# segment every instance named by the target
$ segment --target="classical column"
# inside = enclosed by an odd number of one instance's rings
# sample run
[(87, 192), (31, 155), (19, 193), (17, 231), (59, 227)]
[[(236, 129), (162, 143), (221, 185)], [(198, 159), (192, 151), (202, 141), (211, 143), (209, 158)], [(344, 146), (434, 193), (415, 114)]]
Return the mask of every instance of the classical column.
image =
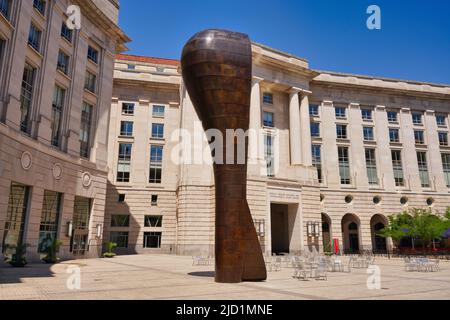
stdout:
[(301, 145), (301, 131), (300, 108), (299, 93), (301, 89), (293, 87), (289, 90), (290, 98), (289, 112), (290, 126), (290, 142), (291, 164), (293, 166), (302, 164)]
[(262, 116), (261, 109), (261, 105), (260, 82), (264, 79), (257, 77), (253, 77), (252, 82), (251, 100), (250, 109), (249, 132), (249, 141), (248, 160), (250, 165), (257, 164), (260, 159), (262, 152), (260, 152), (259, 137), (259, 133), (261, 128)]
[(312, 160), (311, 143), (312, 145), (311, 136), (310, 116), (309, 111), (309, 96), (310, 92), (304, 91), (302, 93), (301, 105), (300, 110), (301, 132), (302, 164), (305, 166), (312, 166)]

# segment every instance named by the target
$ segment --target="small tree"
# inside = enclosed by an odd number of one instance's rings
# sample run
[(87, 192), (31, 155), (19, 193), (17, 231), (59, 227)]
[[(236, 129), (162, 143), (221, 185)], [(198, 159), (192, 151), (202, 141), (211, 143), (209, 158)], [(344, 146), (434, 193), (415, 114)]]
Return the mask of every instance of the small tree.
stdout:
[(406, 212), (401, 214), (395, 215), (389, 217), (389, 224), (383, 229), (378, 232), (378, 235), (385, 238), (390, 238), (393, 240), (395, 247), (399, 247), (401, 240), (407, 236), (410, 232), (412, 225), (411, 226), (412, 219), (410, 215)]
[(58, 254), (59, 250), (63, 243), (62, 241), (55, 239), (54, 239), (50, 246), (49, 245), (46, 251), (47, 255), (43, 259), (43, 261), (49, 264), (53, 264), (57, 263), (60, 259), (57, 256), (57, 252)]
[(26, 254), (28, 244), (19, 244), (17, 245), (10, 245), (6, 248), (14, 250), (14, 254), (12, 254), (12, 258), (6, 261), (12, 266), (15, 267), (24, 267), (27, 265)]
[(438, 215), (433, 213), (431, 210), (417, 209), (413, 209), (412, 231), (414, 236), (421, 239), (422, 243), (423, 249), (425, 249), (427, 244), (431, 245), (437, 239), (442, 239), (444, 233), (446, 229), (446, 221)]
[(117, 255), (114, 252), (115, 248), (117, 247), (117, 243), (111, 242), (107, 242), (106, 245), (106, 251), (103, 255), (104, 258), (113, 258)]

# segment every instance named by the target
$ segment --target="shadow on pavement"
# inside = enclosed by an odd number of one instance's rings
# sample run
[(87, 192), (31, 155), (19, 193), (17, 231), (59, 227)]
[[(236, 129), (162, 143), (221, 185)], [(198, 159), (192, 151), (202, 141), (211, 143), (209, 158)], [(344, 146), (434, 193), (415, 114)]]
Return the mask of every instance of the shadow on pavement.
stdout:
[(214, 271), (211, 271), (207, 272), (194, 272), (188, 273), (189, 276), (200, 277), (210, 277), (214, 278), (215, 277), (215, 273)]

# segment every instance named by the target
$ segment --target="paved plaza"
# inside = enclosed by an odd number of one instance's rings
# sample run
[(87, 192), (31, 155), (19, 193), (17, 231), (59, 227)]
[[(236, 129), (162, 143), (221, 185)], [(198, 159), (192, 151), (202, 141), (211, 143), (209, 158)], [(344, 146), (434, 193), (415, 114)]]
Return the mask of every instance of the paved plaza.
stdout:
[[(163, 255), (138, 255), (134, 256), (121, 256), (114, 259), (97, 259), (70, 261), (51, 266), (40, 264), (31, 265), (24, 269), (13, 269), (3, 263), (0, 267), (0, 300), (11, 299), (37, 299), (64, 300), (85, 299), (89, 300), (106, 299), (131, 299), (142, 300), (146, 299), (203, 300), (269, 300), (352, 299), (390, 299), (397, 300), (420, 299), (450, 299), (450, 262), (441, 262), (441, 271), (436, 273), (417, 273), (404, 271), (404, 262), (396, 258), (391, 260), (378, 258), (374, 263), (381, 268), (382, 290), (368, 290), (367, 285), (368, 274), (365, 269), (353, 269), (351, 273), (328, 273), (328, 281), (311, 280), (303, 281), (292, 279), (293, 270), (285, 267), (279, 272), (270, 272), (266, 283), (214, 284), (213, 266), (192, 266), (192, 258), (186, 257)], [(73, 279), (79, 269), (81, 273), (81, 289), (70, 290), (67, 286), (68, 278)], [(77, 282), (69, 281), (72, 285)]]

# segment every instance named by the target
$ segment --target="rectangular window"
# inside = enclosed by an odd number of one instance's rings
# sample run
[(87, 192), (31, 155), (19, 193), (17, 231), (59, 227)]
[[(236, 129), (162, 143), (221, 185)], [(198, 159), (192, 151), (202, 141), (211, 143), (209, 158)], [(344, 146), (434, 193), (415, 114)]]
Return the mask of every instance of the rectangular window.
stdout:
[(263, 125), (266, 127), (273, 128), (274, 126), (274, 114), (270, 112), (264, 112), (263, 115)]
[(319, 116), (319, 106), (315, 104), (311, 104), (309, 107), (310, 116), (317, 117)]
[(67, 75), (68, 75), (69, 69), (69, 65), (70, 57), (62, 51), (60, 49), (58, 56), (57, 66), (57, 70), (61, 71), (62, 72)]
[(76, 195), (74, 205), (73, 224), (73, 228), (76, 230), (88, 230), (89, 228), (89, 224), (91, 209), (91, 205), (92, 203), (91, 199), (77, 196)]
[(118, 166), (117, 175), (117, 182), (130, 182), (131, 163), (132, 151), (132, 144), (126, 144), (123, 143), (119, 144)]
[(52, 133), (52, 138), (51, 142), (54, 147), (59, 147), (61, 142), (61, 127), (63, 115), (64, 103), (66, 90), (58, 86), (55, 86), (52, 105), (52, 119), (51, 123)]
[(128, 248), (128, 244), (129, 232), (122, 232), (112, 231), (114, 232), (110, 232), (110, 242), (115, 243), (117, 244), (117, 248)]
[(267, 176), (270, 177), (274, 177), (275, 175), (275, 169), (274, 154), (274, 150), (273, 146), (274, 142), (274, 137), (270, 135), (266, 135), (264, 138), (265, 146), (265, 158), (267, 165)]
[(69, 42), (72, 43), (73, 37), (73, 30), (69, 29), (66, 23), (64, 21), (62, 24), (61, 33), (61, 37), (65, 39)]
[(424, 131), (420, 131), (416, 130), (415, 132), (414, 130), (415, 142), (418, 145), (423, 145), (425, 144)]
[(311, 136), (314, 137), (320, 137), (321, 133), (320, 132), (320, 123), (316, 123), (314, 122), (310, 124), (311, 128)]
[(375, 140), (374, 135), (374, 128), (372, 127), (365, 127), (363, 128), (364, 140), (367, 141), (373, 141)]
[(402, 159), (402, 155), (400, 150), (393, 150), (391, 151), (393, 167), (394, 171), (394, 175), (395, 183), (397, 187), (401, 187), (405, 186), (404, 174), (403, 169)]
[(42, 0), (33, 0), (33, 6), (38, 12), (44, 16), (45, 15), (46, 1)]
[(130, 70), (135, 70), (136, 69), (136, 65), (131, 64), (127, 64), (127, 69)]
[(98, 62), (98, 50), (97, 50), (90, 46), (88, 46), (88, 53), (87, 58), (93, 62), (97, 64)]
[(162, 227), (163, 216), (145, 216), (145, 227)]
[(339, 168), (341, 184), (344, 185), (350, 185), (351, 183), (350, 167), (349, 160), (349, 149), (346, 147), (340, 147), (338, 148)]
[(85, 84), (84, 88), (93, 93), (97, 92), (96, 91), (96, 86), (97, 76), (94, 74), (88, 71), (86, 73), (85, 80)]
[(426, 152), (417, 152), (417, 157), (419, 169), (419, 173), (421, 181), (422, 187), (426, 188), (430, 187), (430, 181), (428, 169), (427, 156)]
[(152, 145), (151, 147), (150, 158), (150, 172), (149, 183), (158, 184), (162, 183), (162, 173), (163, 151), (163, 146)]
[(312, 162), (313, 166), (317, 169), (318, 173), (319, 184), (323, 182), (322, 169), (322, 164), (321, 149), (321, 145), (312, 145)]
[(11, 0), (0, 0), (0, 13), (7, 19), (9, 19), (10, 10), (11, 6)]
[(423, 124), (423, 115), (420, 113), (413, 113), (412, 116), (413, 123), (414, 125), (418, 125), (419, 126)]
[(120, 203), (124, 203), (126, 198), (126, 195), (124, 194), (119, 194), (118, 198), (118, 202)]
[(27, 63), (25, 65), (22, 82), (21, 89), (21, 131), (29, 134), (31, 129), (31, 113), (32, 101), (36, 69)]
[(42, 210), (41, 217), (39, 238), (38, 253), (46, 253), (48, 249), (58, 237), (58, 226), (61, 209), (62, 194), (56, 192), (48, 191), (44, 191), (44, 197)]
[(442, 159), (444, 175), (446, 180), (447, 186), (448, 187), (450, 188), (450, 154), (442, 154)]
[(266, 92), (264, 93), (263, 94), (263, 103), (266, 104), (273, 105), (273, 94), (271, 93)]
[(164, 124), (152, 124), (152, 139), (164, 139)]
[(399, 129), (389, 129), (390, 141), (392, 143), (398, 143), (400, 142), (400, 138)]
[(120, 135), (123, 136), (133, 136), (133, 129), (134, 123), (129, 121), (121, 121), (121, 126)]
[(39, 52), (42, 33), (34, 24), (31, 24), (29, 33), (28, 44), (37, 51)]
[(158, 118), (164, 118), (165, 116), (165, 106), (157, 105), (155, 105), (154, 104), (152, 113), (153, 117)]
[(439, 140), (440, 146), (449, 146), (448, 133), (446, 132), (440, 132), (438, 133), (439, 135)]
[(368, 179), (368, 181), (370, 185), (378, 185), (379, 181), (377, 172), (376, 151), (375, 149), (367, 149), (365, 150), (366, 164)]
[(130, 216), (128, 215), (112, 215), (111, 218), (111, 227), (129, 227), (130, 223)]
[(363, 121), (372, 121), (373, 119), (373, 114), (372, 110), (368, 109), (363, 109), (361, 110), (362, 114), (362, 117)]
[(397, 124), (398, 122), (398, 113), (394, 111), (390, 111), (386, 114), (388, 114), (388, 122), (392, 124)]
[(446, 116), (442, 115), (437, 115), (436, 117), (437, 125), (440, 127), (447, 127), (447, 123)]
[(346, 119), (347, 117), (346, 110), (347, 112), (346, 108), (340, 107), (336, 107), (335, 110), (335, 114), (337, 119)]
[(90, 154), (90, 139), (92, 128), (92, 124), (93, 106), (83, 101), (81, 117), (80, 136), (80, 156), (84, 158), (89, 158)]
[(337, 135), (337, 139), (347, 139), (347, 126), (345, 125), (336, 125)]
[(160, 232), (145, 232), (144, 235), (144, 248), (161, 248), (161, 243), (162, 233)]
[(151, 205), (153, 206), (157, 206), (158, 204), (158, 195), (152, 195), (151, 198)]
[(27, 186), (15, 183), (11, 183), (10, 190), (7, 213), (6, 214), (6, 218), (3, 239), (3, 253), (6, 251), (7, 247), (23, 244), (23, 238), (25, 226), (25, 222), (29, 206), (31, 188)]
[(122, 114), (125, 115), (134, 115), (135, 109), (135, 104), (133, 103), (122, 103)]

